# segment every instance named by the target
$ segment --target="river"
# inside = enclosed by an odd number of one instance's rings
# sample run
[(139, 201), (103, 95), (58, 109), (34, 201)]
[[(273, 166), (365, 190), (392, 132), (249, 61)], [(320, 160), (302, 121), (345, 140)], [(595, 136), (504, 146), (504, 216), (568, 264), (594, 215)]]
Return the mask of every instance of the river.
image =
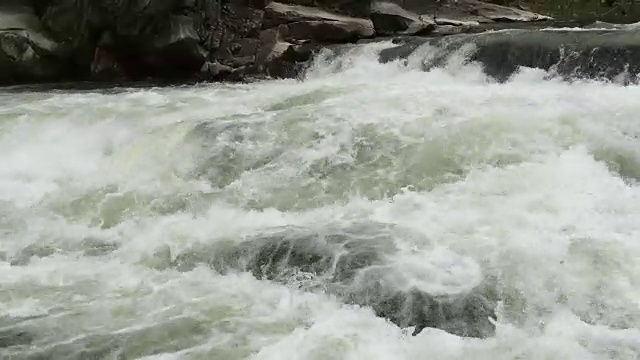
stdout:
[[(390, 43), (364, 45), (335, 59), (320, 56), (303, 80), (275, 80), (244, 84), (212, 84), (192, 86), (41, 91), (0, 90), (0, 357), (8, 359), (226, 359), (637, 359), (640, 355), (640, 146), (640, 86), (584, 80), (571, 82), (548, 78), (544, 71), (524, 68), (504, 84), (488, 79), (476, 65), (464, 64), (454, 55), (447, 65), (427, 72), (397, 63), (379, 64), (375, 53)], [(261, 280), (244, 271), (222, 273), (197, 260), (186, 269), (174, 266), (176, 255), (219, 242), (249, 237), (275, 227), (290, 226), (316, 229), (362, 223), (390, 223), (417, 234), (411, 241), (398, 236), (396, 243), (414, 251), (393, 263), (415, 284), (429, 290), (466, 285), (490, 276), (497, 280), (498, 305), (495, 335), (485, 338), (462, 337), (430, 327), (415, 336), (362, 306), (349, 305), (327, 292), (306, 290), (293, 284)]]

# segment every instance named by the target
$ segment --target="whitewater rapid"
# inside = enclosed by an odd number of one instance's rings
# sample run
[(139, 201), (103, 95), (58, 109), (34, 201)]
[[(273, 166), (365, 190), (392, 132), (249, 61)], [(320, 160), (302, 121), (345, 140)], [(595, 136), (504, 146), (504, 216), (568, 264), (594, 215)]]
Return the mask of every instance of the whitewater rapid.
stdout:
[[(640, 87), (590, 81), (563, 82), (535, 69), (523, 69), (505, 84), (490, 80), (479, 69), (453, 56), (446, 67), (423, 72), (414, 58), (407, 64), (378, 64), (376, 53), (391, 43), (364, 45), (337, 58), (320, 57), (305, 79), (142, 89), (39, 91), (0, 90), (0, 346), (0, 358), (14, 359), (427, 359), (638, 359), (640, 355), (640, 167)], [(272, 227), (290, 225), (313, 228), (365, 221), (396, 224), (421, 235), (413, 239), (396, 239), (407, 251), (393, 262), (414, 285), (434, 291), (476, 283), (480, 277), (496, 278), (499, 304), (495, 336), (485, 339), (462, 338), (437, 329), (426, 329), (417, 336), (375, 315), (370, 308), (347, 305), (333, 295), (257, 279), (245, 272), (220, 274), (202, 263), (185, 272), (170, 265), (176, 255), (202, 244), (250, 236)]]

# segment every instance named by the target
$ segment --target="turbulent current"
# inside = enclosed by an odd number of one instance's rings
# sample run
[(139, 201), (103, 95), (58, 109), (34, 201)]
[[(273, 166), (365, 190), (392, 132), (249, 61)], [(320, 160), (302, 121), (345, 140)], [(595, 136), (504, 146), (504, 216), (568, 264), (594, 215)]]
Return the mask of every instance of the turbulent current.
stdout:
[(19, 359), (639, 359), (640, 350), (640, 86), (585, 80), (566, 82), (539, 70), (523, 68), (504, 83), (487, 78), (479, 67), (453, 55), (445, 65), (425, 71), (413, 60), (380, 64), (376, 54), (391, 43), (363, 45), (339, 56), (319, 56), (302, 80), (276, 80), (245, 84), (216, 84), (179, 87), (49, 91), (5, 89), (0, 92), (0, 359)]

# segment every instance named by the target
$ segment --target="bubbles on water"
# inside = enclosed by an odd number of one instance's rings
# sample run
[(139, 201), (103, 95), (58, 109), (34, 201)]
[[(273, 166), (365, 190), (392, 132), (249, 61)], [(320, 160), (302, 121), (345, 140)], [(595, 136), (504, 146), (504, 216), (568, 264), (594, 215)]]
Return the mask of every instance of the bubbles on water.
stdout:
[[(355, 48), (335, 62), (317, 62), (304, 82), (288, 81), (99, 93), (15, 94), (0, 100), (0, 254), (0, 310), (13, 320), (36, 316), (19, 324), (0, 320), (0, 338), (15, 343), (10, 349), (17, 357), (56, 348), (56, 354), (80, 357), (81, 347), (96, 354), (177, 358), (274, 359), (303, 358), (582, 359), (635, 359), (640, 351), (638, 340), (640, 270), (635, 259), (640, 255), (638, 217), (637, 99), (640, 88), (592, 81), (562, 82), (539, 70), (522, 69), (503, 85), (490, 81), (475, 67), (450, 57), (450, 66), (422, 72), (422, 64), (378, 64), (376, 53), (390, 43)], [(483, 340), (466, 339), (430, 328), (415, 336), (378, 317), (369, 308), (348, 306), (317, 289), (317, 275), (293, 270), (286, 285), (259, 281), (245, 274), (219, 274), (196, 261), (181, 270), (172, 264), (180, 253), (225, 239), (243, 239), (275, 226), (312, 226), (360, 220), (394, 223), (415, 231), (421, 236), (397, 236), (405, 252), (393, 259), (399, 286), (414, 286), (431, 291), (462, 292), (477, 285), (480, 276), (493, 280), (501, 306), (495, 337)], [(19, 345), (24, 339), (33, 339), (33, 350)]]
[(408, 252), (401, 252), (396, 256), (392, 266), (395, 270), (394, 274), (398, 276), (396, 283), (401, 288), (407, 289), (416, 288), (430, 294), (437, 295), (462, 294), (469, 292), (482, 283), (483, 275), (481, 268), (472, 258), (465, 257), (455, 253), (445, 247), (440, 247), (430, 250), (416, 250)]

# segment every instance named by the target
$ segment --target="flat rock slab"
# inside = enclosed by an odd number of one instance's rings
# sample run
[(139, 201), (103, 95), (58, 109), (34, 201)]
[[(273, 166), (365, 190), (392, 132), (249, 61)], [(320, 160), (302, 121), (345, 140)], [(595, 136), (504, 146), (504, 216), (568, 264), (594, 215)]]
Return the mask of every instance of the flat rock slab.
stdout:
[(551, 17), (527, 11), (495, 4), (486, 3), (481, 1), (473, 0), (466, 0), (469, 5), (473, 6), (473, 12), (482, 17), (495, 21), (529, 22), (534, 21), (549, 20), (553, 19)]
[(319, 42), (347, 42), (356, 41), (361, 38), (370, 37), (374, 35), (373, 25), (364, 26), (361, 23), (349, 21), (303, 21), (294, 23), (287, 24), (287, 36), (294, 39), (307, 39)]
[(545, 20), (550, 20), (550, 17), (528, 11), (489, 3), (477, 0), (463, 0), (451, 1), (443, 0), (439, 2), (434, 0), (390, 0), (403, 6), (406, 10), (435, 19), (436, 23), (446, 25), (470, 25), (474, 23), (509, 22), (527, 22)]
[[(346, 16), (333, 13), (317, 8), (299, 5), (289, 5), (276, 2), (271, 2), (265, 9), (264, 27), (269, 28), (284, 24), (304, 22), (312, 22), (313, 25), (321, 22), (326, 23), (329, 27), (332, 23), (342, 29), (348, 28), (361, 37), (369, 37), (374, 35), (373, 24), (371, 20)], [(320, 33), (319, 37), (323, 37)]]
[(371, 17), (375, 30), (378, 35), (383, 35), (398, 34), (407, 35), (422, 34), (434, 30), (436, 26), (434, 22), (428, 18), (409, 11), (394, 3), (385, 1), (376, 1), (371, 6)]
[(371, 23), (368, 19), (357, 18), (333, 13), (314, 7), (299, 5), (288, 5), (273, 1), (265, 7), (265, 27), (274, 27), (278, 25), (293, 22), (309, 20), (342, 21), (353, 21), (365, 24)]

